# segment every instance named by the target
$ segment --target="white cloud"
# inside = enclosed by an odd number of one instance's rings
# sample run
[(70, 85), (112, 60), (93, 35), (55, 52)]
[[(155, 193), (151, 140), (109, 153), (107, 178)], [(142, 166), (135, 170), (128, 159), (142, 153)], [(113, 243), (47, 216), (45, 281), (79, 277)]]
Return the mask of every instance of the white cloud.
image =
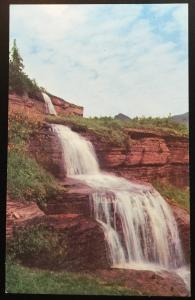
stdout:
[[(181, 58), (181, 52), (175, 40), (162, 39), (160, 35), (153, 31), (154, 27), (149, 18), (141, 16), (144, 6), (140, 5), (116, 5), (112, 6), (94, 5), (64, 5), (60, 5), (20, 6), (12, 6), (11, 13), (11, 37), (16, 37), (26, 67), (26, 71), (31, 77), (35, 77), (40, 85), (45, 86), (50, 92), (69, 100), (76, 104), (84, 106), (86, 115), (114, 115), (121, 112), (131, 116), (140, 115), (168, 115), (168, 113), (181, 113), (188, 110), (188, 82), (187, 57)], [(171, 8), (170, 22), (166, 22), (167, 29), (177, 25), (179, 33), (186, 37), (185, 26), (187, 17), (185, 8), (178, 5)], [(167, 12), (165, 8), (161, 8), (153, 5), (160, 19)], [(102, 11), (104, 7), (109, 8), (106, 12)]]

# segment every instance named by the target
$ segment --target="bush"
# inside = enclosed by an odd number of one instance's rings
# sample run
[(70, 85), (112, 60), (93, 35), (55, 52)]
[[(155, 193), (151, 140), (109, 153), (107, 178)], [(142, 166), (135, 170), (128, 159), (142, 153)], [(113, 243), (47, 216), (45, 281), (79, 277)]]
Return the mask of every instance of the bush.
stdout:
[(7, 248), (7, 253), (13, 258), (18, 259), (25, 264), (30, 266), (45, 267), (52, 269), (60, 266), (66, 258), (67, 251), (67, 247), (65, 242), (65, 238), (61, 239), (59, 235), (51, 229), (42, 224), (32, 225), (24, 228), (16, 229), (15, 228), (13, 240), (9, 242)]

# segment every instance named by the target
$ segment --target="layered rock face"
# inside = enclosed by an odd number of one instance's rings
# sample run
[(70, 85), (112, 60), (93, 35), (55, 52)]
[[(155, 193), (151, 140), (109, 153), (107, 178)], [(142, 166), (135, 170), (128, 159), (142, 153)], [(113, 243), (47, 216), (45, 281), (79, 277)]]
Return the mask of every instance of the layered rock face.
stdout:
[[(45, 104), (43, 98), (41, 94), (35, 99), (28, 96), (20, 96), (16, 94), (9, 94), (9, 109), (16, 111), (20, 108), (24, 109), (27, 112), (31, 113), (33, 109), (36, 113), (44, 114), (46, 113), (46, 109)], [(55, 108), (57, 113), (66, 116), (74, 115), (83, 116), (83, 107), (79, 106), (76, 105), (57, 97), (51, 95), (51, 100)]]
[(32, 135), (31, 136), (29, 143), (29, 151), (41, 165), (59, 179), (64, 180), (65, 178), (66, 171), (63, 165), (63, 161), (61, 145), (60, 144), (58, 138), (52, 130), (51, 126), (46, 123), (42, 125), (42, 129), (37, 133)]
[(101, 168), (108, 172), (112, 172), (123, 177), (130, 180), (134, 179), (149, 182), (153, 180), (159, 179), (162, 181), (167, 181), (177, 186), (182, 187), (189, 185), (189, 139), (184, 137), (180, 137), (164, 133), (158, 133), (154, 131), (135, 129), (127, 129), (127, 147), (125, 148), (115, 147), (101, 142), (93, 135), (80, 133), (89, 138), (94, 145)]
[(76, 105), (68, 102), (63, 99), (60, 98), (52, 95), (50, 95), (51, 100), (54, 106), (57, 113), (57, 114), (61, 114), (67, 116), (75, 115), (82, 116), (83, 116), (83, 107), (79, 106)]
[[(158, 179), (162, 181), (167, 181), (177, 186), (182, 187), (187, 186), (189, 182), (189, 139), (184, 137), (179, 137), (172, 135), (158, 133), (146, 130), (128, 129), (127, 143), (127, 147), (117, 147), (104, 142), (103, 142), (92, 133), (79, 131), (79, 126), (76, 130), (82, 135), (92, 142), (95, 148), (101, 169), (115, 174), (124, 177), (129, 180), (138, 180), (148, 182)], [(52, 131), (50, 125), (46, 125), (36, 136), (33, 136), (29, 147), (32, 152), (40, 163), (61, 180), (63, 176), (62, 163), (63, 158), (61, 148), (58, 139)]]

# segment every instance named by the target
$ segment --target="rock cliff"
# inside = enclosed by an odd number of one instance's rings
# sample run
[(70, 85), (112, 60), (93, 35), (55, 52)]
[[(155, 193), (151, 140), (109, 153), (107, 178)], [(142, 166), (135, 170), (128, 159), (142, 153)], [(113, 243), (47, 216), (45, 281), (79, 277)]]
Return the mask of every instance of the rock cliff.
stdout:
[[(186, 137), (181, 137), (164, 133), (159, 133), (154, 131), (134, 129), (127, 129), (127, 147), (117, 147), (101, 141), (95, 134), (81, 131), (81, 133), (77, 127), (77, 131), (92, 142), (95, 148), (101, 169), (124, 177), (130, 180), (139, 180), (147, 182), (158, 179), (162, 181), (167, 181), (177, 186), (182, 187), (189, 185), (189, 139)], [(64, 175), (64, 170), (62, 170), (62, 156), (61, 147), (56, 136), (52, 131), (50, 125), (45, 124), (38, 134), (32, 137), (29, 149), (40, 163), (57, 177), (63, 179)]]
[[(26, 110), (25, 111), (30, 113), (32, 110), (38, 113), (45, 114), (46, 112), (45, 104), (41, 94), (35, 99), (31, 98), (26, 95), (27, 96), (20, 96), (16, 94), (9, 94), (9, 109), (18, 111), (17, 110), (18, 108), (22, 108)], [(64, 100), (64, 99), (51, 95), (50, 96), (51, 100), (58, 114), (64, 115), (65, 116), (70, 115), (74, 115), (83, 116), (83, 107), (79, 106), (76, 105)]]

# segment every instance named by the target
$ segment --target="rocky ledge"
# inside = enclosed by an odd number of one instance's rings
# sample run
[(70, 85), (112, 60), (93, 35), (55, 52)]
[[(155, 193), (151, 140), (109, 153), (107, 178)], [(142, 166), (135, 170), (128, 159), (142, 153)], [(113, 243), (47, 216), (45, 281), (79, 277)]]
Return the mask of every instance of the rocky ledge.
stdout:
[[(130, 180), (139, 180), (147, 182), (158, 179), (162, 181), (166, 181), (183, 188), (189, 184), (189, 139), (186, 137), (180, 137), (172, 135), (153, 132), (146, 130), (128, 129), (127, 133), (128, 133), (127, 141), (128, 147), (117, 147), (104, 142), (103, 142), (92, 133), (80, 132), (78, 127), (77, 130), (78, 132), (92, 142), (95, 148), (99, 163), (102, 170), (110, 172)], [(33, 136), (30, 142), (29, 149), (40, 164), (41, 164), (52, 173), (59, 178), (64, 178), (64, 170), (62, 170), (62, 164), (63, 158), (61, 146), (57, 138), (51, 128), (51, 125), (45, 124), (40, 132)]]

